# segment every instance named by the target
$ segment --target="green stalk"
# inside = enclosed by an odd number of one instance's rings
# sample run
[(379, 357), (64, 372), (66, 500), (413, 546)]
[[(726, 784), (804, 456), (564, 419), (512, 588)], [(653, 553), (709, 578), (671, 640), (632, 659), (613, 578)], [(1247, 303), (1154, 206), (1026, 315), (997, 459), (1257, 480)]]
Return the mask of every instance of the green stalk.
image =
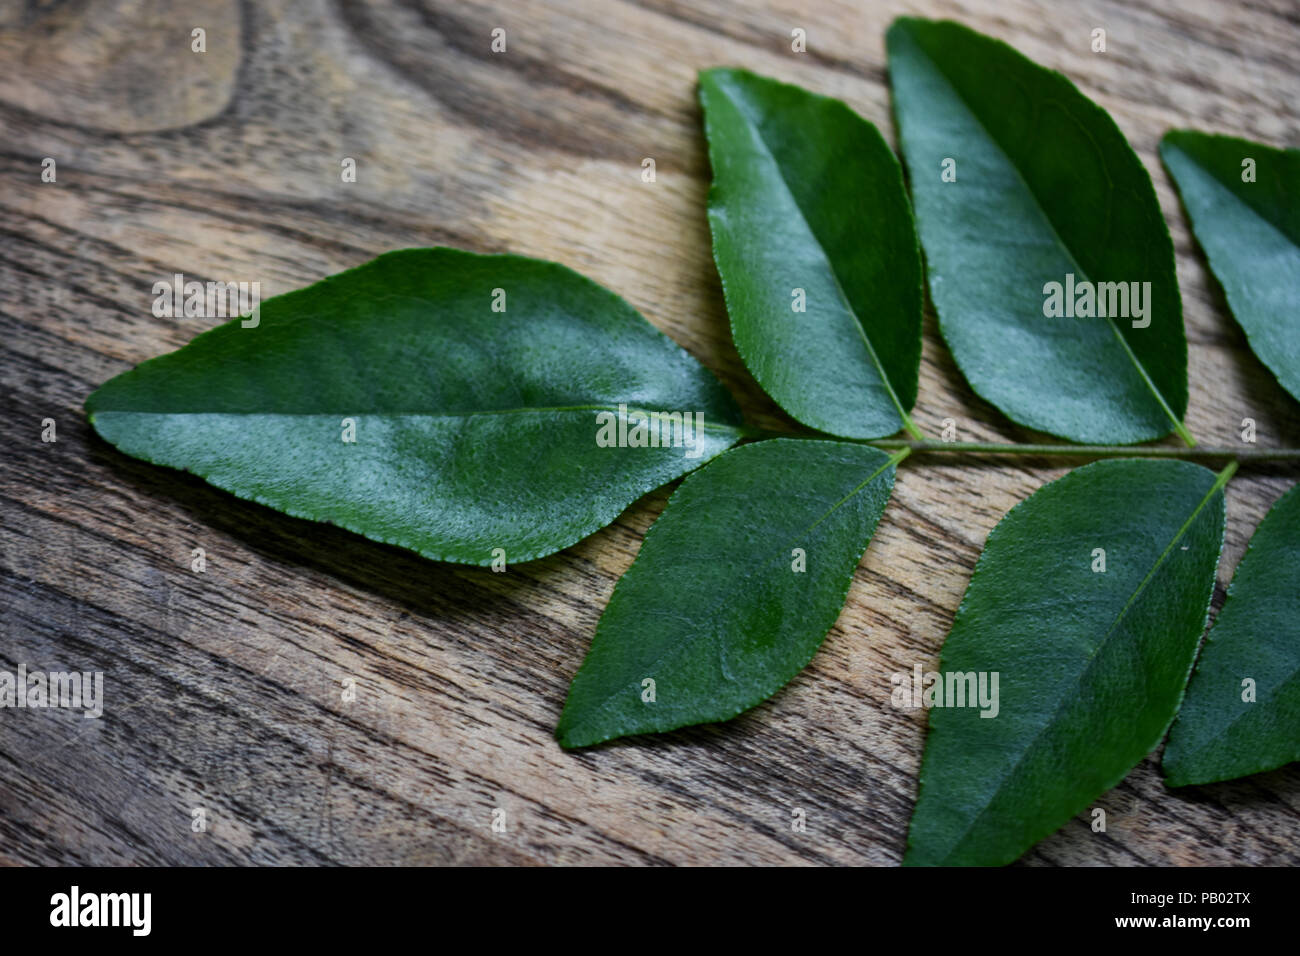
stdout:
[[(869, 445), (888, 451), (904, 450), (918, 454), (940, 454), (975, 457), (993, 455), (1016, 456), (1092, 458), (1140, 457), (1198, 460), (1229, 460), (1239, 464), (1278, 462), (1283, 463), (1300, 461), (1300, 448), (1258, 448), (1245, 445), (1237, 447), (1096, 445), (1055, 443), (949, 442), (924, 438), (916, 439), (891, 438), (871, 440), (844, 438), (837, 440)], [(815, 439), (822, 437), (811, 433), (774, 431), (750, 426), (742, 430), (747, 439), (783, 438)]]
[(919, 428), (908, 413), (900, 408), (904, 429), (918, 441), (925, 441), (924, 433)]
[(879, 439), (864, 443), (887, 450), (907, 447), (915, 453), (937, 453), (977, 455), (1060, 456), (1101, 458), (1122, 457), (1145, 457), (1191, 459), (1230, 459), (1237, 462), (1274, 461), (1300, 461), (1300, 448), (1209, 447), (1141, 446), (994, 443), (984, 442), (949, 442), (930, 440)]

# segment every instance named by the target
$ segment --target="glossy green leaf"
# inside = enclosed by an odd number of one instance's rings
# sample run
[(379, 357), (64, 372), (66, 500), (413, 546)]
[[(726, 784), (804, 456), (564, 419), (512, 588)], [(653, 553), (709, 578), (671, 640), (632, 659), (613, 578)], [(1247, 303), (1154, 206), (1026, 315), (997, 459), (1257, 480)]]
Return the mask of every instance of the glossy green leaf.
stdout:
[(808, 663), (841, 612), (855, 571), (890, 496), (897, 458), (866, 446), (829, 441), (777, 439), (733, 449), (683, 482), (647, 535), (636, 561), (618, 583), (601, 619), (589, 653), (573, 681), (556, 734), (563, 747), (582, 747), (618, 737), (729, 719), (773, 694)]
[(1236, 573), (1224, 605), (1208, 637), (1162, 757), (1166, 781), (1171, 786), (1214, 782), (1269, 770), (1300, 759), (1300, 488), (1293, 488), (1279, 500), (1258, 527)]
[[(326, 521), (439, 560), (489, 565), (500, 548), (506, 561), (519, 562), (554, 552), (606, 525), (636, 498), (696, 467), (738, 440), (738, 410), (714, 377), (611, 292), (560, 265), (509, 255), (478, 255), (451, 249), (414, 249), (392, 253), (261, 305), (259, 325), (247, 327), (237, 319), (197, 337), (188, 346), (115, 377), (86, 401), (95, 430), (126, 453), (155, 463), (186, 469), (237, 495), (297, 516)], [(669, 424), (638, 431), (637, 411), (702, 414), (703, 428), (676, 433)], [(619, 441), (618, 424), (599, 434), (621, 411), (626, 403), (626, 442), (662, 437), (663, 447), (604, 447), (597, 439)]]
[(1084, 466), (1047, 485), (1008, 512), (990, 534), (941, 653), (940, 668), (945, 704), (961, 703), (946, 690), (983, 673), (988, 690), (998, 674), (995, 707), (937, 706), (929, 711), (930, 726), (905, 863), (912, 865), (999, 865), (1008, 863), (1086, 808), (1158, 744), (1177, 710), (1207, 616), (1223, 535), (1226, 473), (1218, 477), (1201, 466), (1179, 461), (1111, 460)]
[[(1007, 45), (954, 23), (902, 18), (887, 32), (890, 78), (931, 291), (943, 336), (974, 391), (1022, 425), (1084, 443), (1129, 443), (1158, 438), (1177, 428), (1190, 441), (1180, 421), (1187, 407), (1187, 350), (1172, 246), (1149, 176), (1108, 114), (1082, 95), (1064, 75), (1037, 66)], [(1099, 317), (1099, 297), (1108, 315)]]
[(741, 70), (715, 69), (700, 74), (700, 95), (714, 178), (707, 205), (715, 258), (738, 351), (759, 384), (795, 419), (813, 428), (844, 437), (877, 438), (911, 426), (908, 414), (916, 399), (921, 347), (922, 284), (919, 251), (899, 164), (876, 128), (841, 102)]
[(1197, 238), (1225, 292), (1230, 307), (1256, 354), (1293, 396), (1300, 400), (1300, 150), (1282, 150), (1236, 138), (1173, 130), (1165, 135), (1160, 148), (1162, 159), (1177, 184)]

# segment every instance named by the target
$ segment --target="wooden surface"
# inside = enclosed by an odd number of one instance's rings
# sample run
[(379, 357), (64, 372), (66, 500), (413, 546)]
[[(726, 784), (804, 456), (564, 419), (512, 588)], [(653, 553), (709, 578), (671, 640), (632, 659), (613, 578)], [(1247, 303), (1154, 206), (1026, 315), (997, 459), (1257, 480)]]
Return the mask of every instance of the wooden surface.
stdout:
[[(666, 497), (662, 490), (566, 553), (499, 573), (440, 564), (243, 502), (187, 476), (125, 458), (89, 431), (80, 405), (92, 388), (135, 363), (183, 344), (216, 320), (154, 318), (152, 284), (172, 276), (261, 282), (264, 296), (290, 290), (394, 248), (440, 244), (555, 258), (612, 287), (725, 380), (757, 423), (780, 423), (730, 345), (704, 214), (708, 172), (693, 84), (697, 68), (737, 64), (843, 98), (895, 141), (885, 71), (883, 30), (898, 13), (953, 16), (1064, 72), (1113, 115), (1150, 170), (1175, 239), (1190, 348), (1190, 428), (1204, 443), (1234, 444), (1244, 416), (1258, 420), (1260, 444), (1300, 445), (1299, 410), (1249, 352), (1192, 239), (1154, 147), (1167, 127), (1186, 126), (1300, 146), (1300, 6), (1290, 0), (1053, 3), (1016, 0), (863, 3), (583, 2), (167, 3), (0, 4), (0, 377), (4, 430), (0, 464), (0, 669), (103, 670), (107, 701), (99, 721), (60, 711), (0, 711), (0, 860), (19, 863), (897, 863), (903, 850), (924, 739), (925, 715), (891, 708), (889, 674), (934, 662), (986, 534), (1008, 507), (1065, 470), (1058, 461), (907, 461), (840, 620), (811, 666), (771, 701), (730, 722), (568, 755), (551, 738), (562, 701), (606, 600)], [(1026, 855), (1026, 864), (1300, 864), (1300, 767), (1171, 795), (1150, 758), (1096, 804), (1109, 812), (1109, 832), (1095, 835), (1083, 815)], [(931, 435), (951, 416), (964, 439), (1033, 440), (969, 392), (928, 318), (917, 421)], [(1254, 468), (1230, 484), (1223, 585), (1257, 522), (1296, 475)], [(1093, 27), (1108, 29), (1106, 54), (1090, 52)], [(207, 53), (190, 51), (192, 27), (207, 29)], [(808, 53), (790, 52), (793, 28), (807, 30)], [(42, 158), (57, 160), (57, 183), (41, 183)], [(190, 571), (192, 548), (207, 550), (206, 574)], [(57, 420), (57, 444), (39, 440), (45, 417)], [(341, 182), (342, 158), (357, 160), (357, 182)], [(640, 181), (642, 158), (656, 159), (657, 182)], [(489, 51), (494, 27), (506, 29), (507, 52)], [(792, 808), (806, 810), (807, 832), (792, 832)], [(207, 832), (192, 832), (193, 809), (206, 810)], [(506, 833), (492, 832), (493, 809), (506, 810)]]

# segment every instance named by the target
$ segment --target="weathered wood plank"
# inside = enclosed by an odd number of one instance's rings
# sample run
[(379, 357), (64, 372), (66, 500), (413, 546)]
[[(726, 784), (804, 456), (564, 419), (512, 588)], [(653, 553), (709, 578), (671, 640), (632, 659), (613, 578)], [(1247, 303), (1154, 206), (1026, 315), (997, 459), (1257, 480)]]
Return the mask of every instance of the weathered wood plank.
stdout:
[[(890, 3), (569, 2), (169, 3), (160, 1), (62, 5), (0, 22), (0, 387), (7, 433), (0, 474), (0, 668), (103, 670), (107, 701), (99, 721), (55, 711), (4, 714), (0, 742), (0, 861), (32, 863), (896, 863), (902, 852), (924, 737), (924, 717), (889, 706), (889, 674), (934, 661), (986, 534), (1009, 506), (1064, 470), (1062, 461), (908, 461), (841, 619), (811, 667), (773, 700), (730, 723), (565, 755), (550, 734), (602, 607), (666, 496), (653, 493), (609, 528), (563, 553), (501, 574), (444, 565), (239, 501), (192, 478), (123, 458), (89, 431), (79, 406), (92, 388), (129, 365), (182, 344), (213, 321), (154, 318), (151, 284), (171, 276), (260, 281), (265, 295), (286, 291), (395, 247), (442, 244), (555, 258), (612, 287), (721, 376), (757, 423), (783, 421), (745, 372), (730, 342), (703, 212), (708, 173), (693, 86), (697, 68), (739, 64), (844, 98), (894, 140), (882, 38), (889, 20), (903, 12), (957, 17), (1062, 70), (1114, 115), (1149, 168), (1175, 238), (1194, 382), (1188, 425), (1207, 444), (1236, 442), (1242, 417), (1257, 419), (1261, 444), (1300, 442), (1298, 410), (1248, 350), (1198, 252), (1154, 150), (1165, 128), (1187, 126), (1300, 145), (1299, 12), (1291, 1), (1060, 4), (1040, 0)], [(1300, 863), (1300, 768), (1169, 794), (1149, 759), (1100, 803), (1111, 815), (1107, 835), (1075, 821), (1027, 855), (1026, 863)], [(1031, 440), (966, 388), (928, 317), (917, 422), (932, 434), (951, 416), (966, 439)], [(1228, 545), (1219, 579), (1228, 581), (1254, 526), (1295, 475), (1268, 469), (1246, 472), (1230, 486)], [(1092, 27), (1108, 29), (1107, 54), (1089, 50)], [(792, 28), (807, 30), (809, 52), (790, 52)], [(58, 443), (39, 441), (44, 417), (58, 421)], [(57, 160), (57, 183), (40, 183), (42, 158)], [(191, 28), (207, 30), (207, 53), (190, 51)], [(657, 159), (656, 183), (639, 180), (644, 156)], [(193, 547), (206, 549), (207, 573), (189, 570)], [(791, 832), (792, 808), (807, 810), (807, 833)], [(357, 160), (357, 182), (340, 180), (342, 158)], [(507, 52), (490, 51), (494, 27), (507, 30)], [(507, 810), (507, 832), (491, 831), (493, 809)], [(191, 832), (193, 809), (206, 810), (207, 832)]]

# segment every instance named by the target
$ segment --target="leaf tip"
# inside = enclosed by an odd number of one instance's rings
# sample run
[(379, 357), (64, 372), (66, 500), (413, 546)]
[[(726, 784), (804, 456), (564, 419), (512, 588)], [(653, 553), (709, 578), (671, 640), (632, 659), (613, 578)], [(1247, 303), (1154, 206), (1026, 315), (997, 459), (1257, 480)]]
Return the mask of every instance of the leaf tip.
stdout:
[(567, 710), (562, 714), (555, 730), (555, 738), (562, 749), (569, 750), (579, 750), (602, 742), (610, 737), (602, 738), (591, 733), (583, 734), (579, 725), (569, 717)]
[(700, 88), (710, 87), (717, 88), (722, 80), (739, 72), (736, 68), (726, 67), (711, 67), (700, 70), (697, 75), (697, 81)]
[(886, 34), (887, 36), (909, 28), (917, 24), (924, 23), (924, 19), (905, 15), (893, 19), (887, 29)]

